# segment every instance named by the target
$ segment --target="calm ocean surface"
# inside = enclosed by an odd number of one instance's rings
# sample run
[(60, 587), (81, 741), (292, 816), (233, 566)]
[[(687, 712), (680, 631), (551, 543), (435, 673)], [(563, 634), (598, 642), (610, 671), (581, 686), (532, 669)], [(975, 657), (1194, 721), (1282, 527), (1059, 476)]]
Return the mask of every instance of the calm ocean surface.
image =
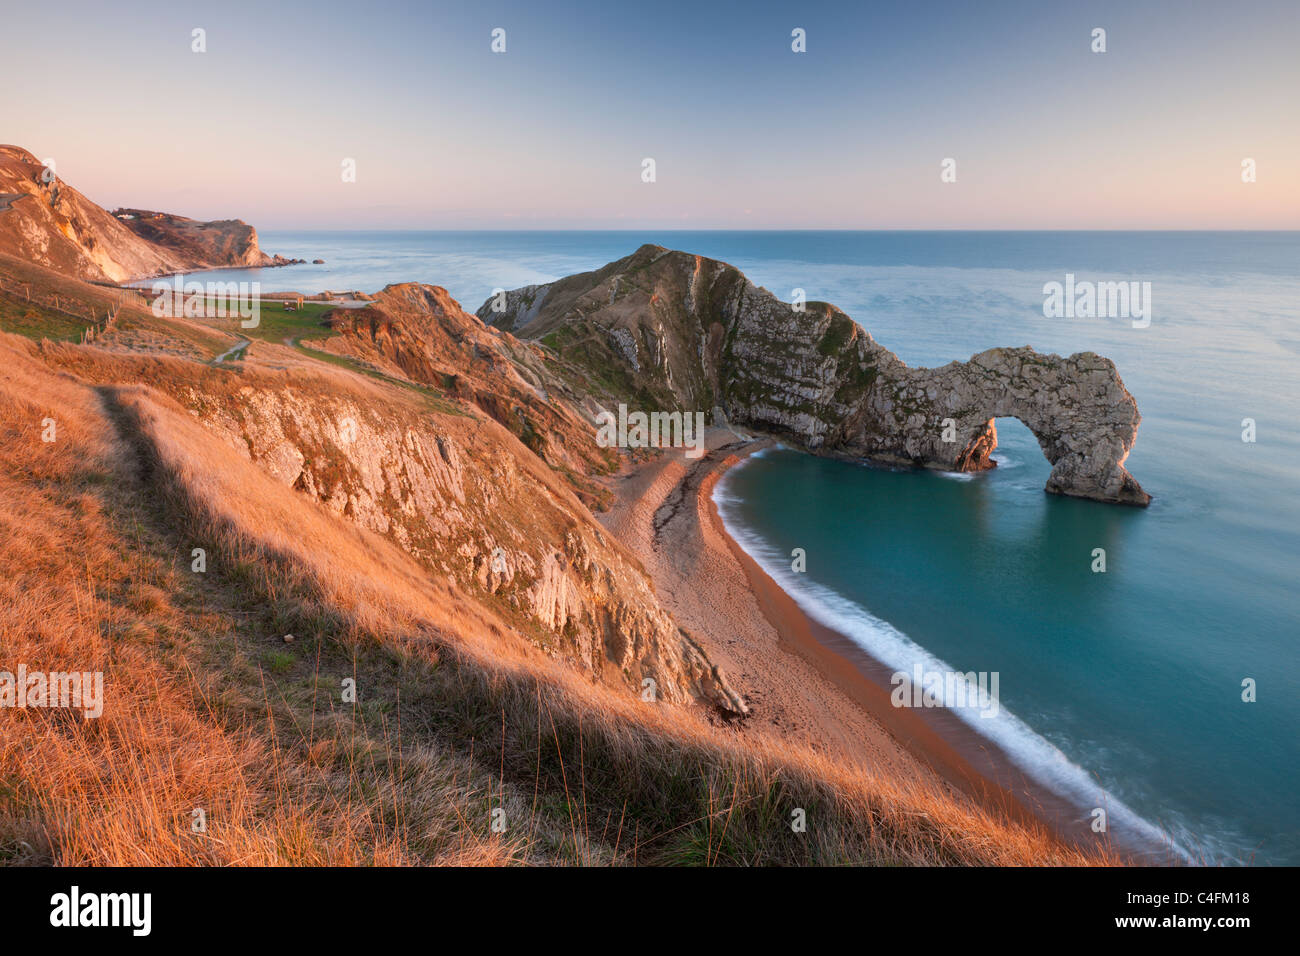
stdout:
[[(806, 609), (900, 671), (921, 660), (936, 668), (1000, 673), (1001, 715), (969, 722), (1003, 746), (1026, 771), (1083, 807), (1106, 806), (1114, 836), (1156, 828), (1197, 860), (1300, 864), (1300, 432), (1300, 233), (710, 233), (706, 232), (310, 233), (265, 231), (261, 243), (271, 253), (327, 260), (326, 265), (222, 273), (222, 279), (258, 279), (264, 291), (377, 290), (389, 282), (413, 280), (443, 285), (472, 312), (493, 292), (598, 267), (649, 241), (729, 261), (785, 300), (795, 288), (840, 307), (909, 364), (929, 366), (967, 358), (987, 347), (1028, 345), (1063, 354), (1090, 349), (1114, 359), (1144, 418), (1128, 468), (1156, 499), (1147, 511), (1056, 498), (1041, 491), (1049, 469), (1032, 435), (1018, 421), (998, 419), (1000, 468), (976, 477), (897, 472), (774, 450), (730, 472), (716, 493), (729, 529)], [(1078, 280), (1151, 282), (1153, 321), (1141, 330), (1125, 319), (1044, 319), (1042, 286), (1069, 272)], [(807, 551), (807, 573), (790, 573), (793, 548)], [(1093, 548), (1106, 549), (1107, 573), (1091, 572)], [(1257, 682), (1257, 703), (1241, 701), (1246, 677)], [(1242, 442), (1244, 418), (1255, 419), (1258, 441)]]

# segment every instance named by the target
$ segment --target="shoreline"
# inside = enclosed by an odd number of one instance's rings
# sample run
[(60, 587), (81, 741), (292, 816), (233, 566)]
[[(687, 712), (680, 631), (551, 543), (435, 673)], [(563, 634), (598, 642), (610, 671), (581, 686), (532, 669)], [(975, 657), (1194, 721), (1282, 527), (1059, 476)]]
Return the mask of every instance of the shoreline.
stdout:
[(1171, 847), (1158, 848), (1119, 838), (1111, 831), (1103, 841), (1096, 841), (1089, 826), (1088, 810), (1030, 777), (1005, 750), (945, 708), (896, 708), (890, 699), (893, 671), (848, 636), (814, 619), (727, 531), (713, 493), (722, 476), (758, 451), (776, 444), (770, 439), (754, 440), (723, 457), (699, 486), (700, 503), (716, 533), (723, 539), (745, 575), (762, 611), (779, 635), (781, 649), (806, 660), (841, 692), (871, 715), (906, 750), (983, 807), (1021, 821), (1044, 825), (1058, 841), (1085, 849), (1101, 847), (1138, 863), (1153, 862), (1176, 865), (1180, 862)]
[(751, 707), (751, 714), (735, 726), (735, 732), (800, 745), (866, 771), (943, 788), (965, 795), (977, 807), (1015, 823), (1044, 828), (1058, 842), (1096, 848), (1097, 837), (1084, 841), (1063, 840), (1060, 828), (1051, 826), (1033, 796), (1018, 791), (1010, 762), (998, 764), (972, 730), (960, 735), (922, 718), (922, 711), (891, 707), (887, 673), (846, 637), (811, 618), (727, 532), (712, 496), (718, 480), (731, 468), (771, 442), (715, 427), (706, 433), (707, 454), (693, 461), (676, 451), (630, 465), (612, 479), (615, 502), (598, 520), (638, 559), (652, 579), (657, 595), (678, 622), (705, 650)]
[[(724, 474), (770, 443), (758, 441), (723, 459), (701, 484), (699, 493), (710, 522), (743, 570), (762, 611), (779, 635), (781, 649), (803, 658), (886, 729), (903, 748), (931, 767), (941, 778), (985, 806), (1023, 821), (1047, 824), (1054, 834), (1064, 836), (1013, 784), (1015, 777), (1023, 775), (1002, 752), (990, 753), (990, 745), (953, 715), (936, 708), (937, 727), (925, 719), (923, 711), (892, 706), (888, 680), (893, 671), (874, 659), (854, 641), (811, 617), (728, 532), (712, 493)], [(963, 729), (969, 739), (960, 740)]]
[(294, 265), (315, 264), (311, 261), (303, 259), (272, 261), (266, 263), (237, 265), (233, 264), (197, 266), (191, 269), (166, 271), (127, 278), (118, 283), (109, 283), (121, 288), (140, 288), (132, 283), (149, 282), (160, 279), (225, 271), (241, 271), (261, 269), (281, 268)]
[[(969, 799), (975, 807), (1006, 820), (1042, 830), (1063, 846), (1098, 851), (1133, 863), (1186, 862), (1164, 832), (1144, 832), (1140, 816), (1129, 821), (1102, 790), (1096, 800), (1040, 783), (994, 740), (946, 708), (895, 708), (891, 700), (893, 667), (887, 667), (846, 634), (820, 622), (728, 533), (713, 494), (719, 481), (731, 469), (776, 440), (716, 426), (705, 431), (706, 455), (691, 459), (676, 450), (626, 465), (608, 481), (615, 500), (597, 519), (641, 562), (663, 604), (752, 707), (750, 715), (733, 727), (735, 732), (799, 745), (869, 771), (944, 787)], [(1091, 830), (1093, 806), (1106, 807), (1111, 826), (1101, 835)]]

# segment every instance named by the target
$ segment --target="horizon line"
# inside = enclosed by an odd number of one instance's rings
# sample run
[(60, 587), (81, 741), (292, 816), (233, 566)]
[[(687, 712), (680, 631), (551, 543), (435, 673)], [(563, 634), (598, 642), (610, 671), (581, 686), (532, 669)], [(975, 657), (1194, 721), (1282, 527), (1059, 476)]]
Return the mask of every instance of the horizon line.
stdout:
[(347, 228), (331, 227), (253, 226), (262, 231), (291, 231), (332, 232), (487, 233), (554, 232), (577, 233), (640, 233), (659, 229), (663, 231), (709, 233), (823, 233), (832, 232), (855, 233), (990, 233), (1216, 233), (1300, 233), (1300, 226), (1289, 228), (1114, 228), (1109, 229), (1065, 228), (941, 228), (907, 227), (872, 228), (817, 227), (693, 228), (659, 227), (624, 228), (585, 228), (563, 227), (492, 228), (465, 227), (456, 228), (366, 227)]

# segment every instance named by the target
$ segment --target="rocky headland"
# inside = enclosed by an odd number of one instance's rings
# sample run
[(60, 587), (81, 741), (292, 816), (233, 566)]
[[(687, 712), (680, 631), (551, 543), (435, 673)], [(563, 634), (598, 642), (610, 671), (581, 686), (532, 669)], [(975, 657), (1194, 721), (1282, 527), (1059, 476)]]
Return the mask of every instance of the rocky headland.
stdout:
[(300, 262), (262, 253), (255, 228), (239, 220), (204, 222), (149, 210), (119, 209), (111, 214), (62, 180), (31, 152), (16, 146), (0, 145), (0, 250), (66, 275), (89, 281), (118, 282), (184, 272), (231, 267), (270, 267)]
[(993, 467), (997, 417), (1014, 416), (1031, 428), (1053, 469), (1045, 487), (1048, 492), (1145, 507), (1151, 498), (1123, 466), (1141, 423), (1137, 406), (1110, 359), (1087, 352), (1066, 357), (1039, 353), (1030, 347), (989, 349), (965, 361), (930, 369), (909, 367), (840, 310), (822, 301), (793, 306), (754, 284), (732, 265), (648, 244), (602, 269), (500, 294), (479, 307), (479, 318), (520, 337), (550, 346), (592, 396), (654, 408), (719, 409), (730, 421), (786, 439), (812, 452), (952, 471), (976, 471)]

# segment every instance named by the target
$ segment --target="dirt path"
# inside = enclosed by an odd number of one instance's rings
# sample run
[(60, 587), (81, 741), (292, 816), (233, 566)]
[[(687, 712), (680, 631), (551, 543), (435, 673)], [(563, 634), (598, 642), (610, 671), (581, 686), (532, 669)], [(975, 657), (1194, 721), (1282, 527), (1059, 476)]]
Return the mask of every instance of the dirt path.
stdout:
[(213, 359), (211, 364), (218, 365), (222, 363), (235, 353), (244, 350), (251, 344), (251, 340), (246, 338), (242, 338), (237, 344), (225, 352)]

